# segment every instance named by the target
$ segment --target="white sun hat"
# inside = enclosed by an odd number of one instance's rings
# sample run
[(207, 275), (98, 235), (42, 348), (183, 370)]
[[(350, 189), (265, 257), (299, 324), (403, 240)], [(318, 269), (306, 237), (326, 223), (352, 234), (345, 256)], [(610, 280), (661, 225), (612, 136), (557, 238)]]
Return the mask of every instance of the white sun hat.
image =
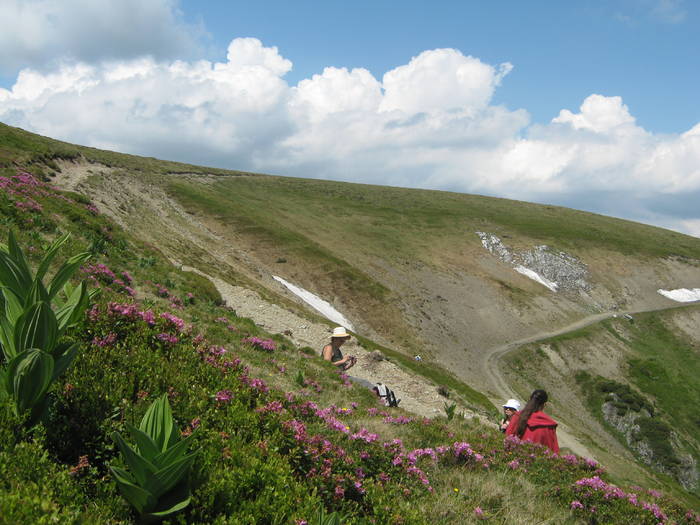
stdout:
[(333, 328), (332, 338), (339, 337), (351, 337), (344, 327), (340, 326)]
[(505, 408), (511, 408), (517, 411), (519, 411), (521, 406), (520, 402), (518, 400), (514, 399), (509, 399), (506, 403), (502, 405), (504, 409)]

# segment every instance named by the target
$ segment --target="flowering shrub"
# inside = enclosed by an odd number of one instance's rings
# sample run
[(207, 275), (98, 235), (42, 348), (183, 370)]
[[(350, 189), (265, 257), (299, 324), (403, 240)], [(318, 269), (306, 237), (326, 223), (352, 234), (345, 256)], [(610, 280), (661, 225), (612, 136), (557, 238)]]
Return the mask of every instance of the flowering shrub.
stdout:
[(106, 265), (102, 263), (86, 266), (81, 269), (82, 273), (92, 282), (96, 285), (103, 285), (118, 293), (121, 293), (133, 297), (135, 294), (135, 290), (128, 285), (132, 282), (130, 276), (127, 272), (123, 272), (122, 275), (126, 274), (129, 279), (128, 281), (118, 278), (112, 270)]
[(270, 339), (263, 339), (256, 337), (248, 337), (241, 340), (241, 342), (249, 344), (255, 348), (266, 351), (271, 352), (275, 350), (276, 346), (275, 342)]
[[(573, 498), (569, 507), (579, 515), (592, 517), (598, 522), (619, 522), (623, 521), (644, 524), (670, 523), (669, 516), (655, 500), (659, 500), (663, 497), (660, 492), (652, 490), (647, 491), (646, 493), (628, 492), (603, 480), (598, 475), (587, 478), (582, 478), (576, 481), (567, 493)], [(700, 523), (700, 518), (689, 512), (684, 515), (684, 522), (689, 523), (696, 518)], [(670, 501), (665, 501), (669, 506), (673, 506)]]

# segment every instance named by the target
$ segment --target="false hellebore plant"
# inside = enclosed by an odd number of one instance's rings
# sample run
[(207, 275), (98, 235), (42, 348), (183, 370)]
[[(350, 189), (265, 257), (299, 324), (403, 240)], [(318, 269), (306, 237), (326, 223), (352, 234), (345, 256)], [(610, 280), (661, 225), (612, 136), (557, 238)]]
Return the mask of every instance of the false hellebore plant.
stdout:
[(60, 247), (66, 242), (70, 234), (65, 234), (54, 241), (45, 254), (34, 275), (11, 230), (6, 245), (0, 243), (0, 342), (6, 366), (0, 368), (0, 395), (9, 395), (14, 401), (14, 409), (17, 415), (29, 414), (27, 425), (34, 425), (44, 413), (47, 402), (46, 395), (51, 385), (69, 366), (77, 353), (78, 345), (59, 341), (66, 331), (81, 319), (95, 292), (89, 293), (85, 282), (73, 287), (68, 281), (81, 264), (90, 257), (89, 253), (82, 253), (69, 258), (60, 266), (47, 286), (42, 282)]
[(136, 444), (136, 448), (131, 448), (117, 431), (111, 435), (120, 449), (124, 463), (128, 466), (129, 471), (114, 466), (110, 467), (122, 495), (137, 511), (144, 521), (159, 520), (184, 508), (190, 503), (190, 493), (187, 479), (190, 467), (199, 451), (187, 454), (187, 448), (194, 433), (182, 440), (175, 426), (167, 396), (165, 394), (150, 405), (138, 428), (127, 423), (127, 428)]

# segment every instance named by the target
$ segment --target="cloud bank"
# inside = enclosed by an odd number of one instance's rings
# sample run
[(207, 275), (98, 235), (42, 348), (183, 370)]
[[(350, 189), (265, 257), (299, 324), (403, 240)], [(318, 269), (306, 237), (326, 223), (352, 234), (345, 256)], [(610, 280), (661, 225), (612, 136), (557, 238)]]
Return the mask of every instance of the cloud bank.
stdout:
[(621, 97), (590, 94), (577, 109), (562, 109), (549, 123), (533, 125), (526, 110), (492, 104), (493, 94), (511, 71), (512, 64), (491, 65), (453, 49), (429, 49), (376, 79), (367, 69), (327, 68), (291, 87), (283, 78), (293, 65), (274, 47), (267, 47), (255, 38), (236, 38), (230, 43), (225, 62), (167, 60), (153, 56), (123, 59), (77, 60), (59, 65), (48, 71), (24, 68), (11, 90), (0, 89), (0, 121), (74, 143), (193, 163), (298, 176), (477, 193), (559, 204), (671, 227), (700, 237), (700, 123), (683, 134), (658, 136), (640, 127)]
[(59, 62), (76, 60), (90, 62), (106, 59), (126, 59), (149, 55), (158, 59), (186, 57), (198, 49), (197, 37), (204, 33), (202, 28), (184, 23), (176, 6), (176, 0), (44, 0), (1, 0), (0, 5), (0, 72), (10, 72), (19, 67), (30, 67), (43, 69)]

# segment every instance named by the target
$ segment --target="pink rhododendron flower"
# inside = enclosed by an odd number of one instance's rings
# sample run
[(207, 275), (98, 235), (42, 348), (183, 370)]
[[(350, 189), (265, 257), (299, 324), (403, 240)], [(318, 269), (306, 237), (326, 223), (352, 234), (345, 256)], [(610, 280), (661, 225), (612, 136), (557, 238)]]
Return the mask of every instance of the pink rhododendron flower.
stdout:
[(232, 392), (229, 390), (224, 390), (217, 392), (215, 396), (215, 400), (219, 403), (227, 403), (231, 401), (232, 397)]

